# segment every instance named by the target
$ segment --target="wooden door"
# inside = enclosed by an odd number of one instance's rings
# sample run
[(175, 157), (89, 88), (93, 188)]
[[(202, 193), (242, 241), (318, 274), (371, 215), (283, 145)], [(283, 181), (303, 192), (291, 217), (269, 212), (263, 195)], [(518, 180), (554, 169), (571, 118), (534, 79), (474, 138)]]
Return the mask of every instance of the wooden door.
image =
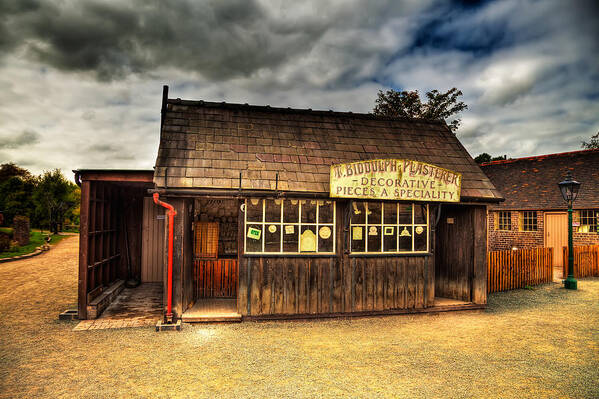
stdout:
[(165, 242), (165, 210), (154, 203), (152, 197), (145, 197), (143, 205), (142, 242), (141, 279), (142, 282), (163, 282), (163, 277)]
[(219, 259), (219, 223), (213, 222), (194, 222), (194, 289), (196, 298), (232, 298), (236, 297), (237, 291), (237, 259)]
[(208, 259), (204, 260), (196, 259), (194, 262), (194, 270), (195, 292), (196, 298), (235, 298), (237, 294), (237, 259)]
[(561, 212), (559, 213), (545, 213), (545, 247), (549, 247), (553, 248), (553, 261), (554, 267), (563, 267), (563, 247), (568, 245), (568, 231), (567, 224), (568, 218), (567, 213)]

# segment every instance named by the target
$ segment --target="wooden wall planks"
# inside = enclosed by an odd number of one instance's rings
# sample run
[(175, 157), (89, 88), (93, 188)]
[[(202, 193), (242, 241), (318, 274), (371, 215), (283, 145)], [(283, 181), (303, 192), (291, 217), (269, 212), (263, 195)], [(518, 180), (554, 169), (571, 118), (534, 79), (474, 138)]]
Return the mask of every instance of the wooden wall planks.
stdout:
[(157, 206), (151, 197), (145, 197), (143, 204), (142, 246), (141, 269), (141, 282), (162, 282), (163, 278), (163, 261), (165, 248), (163, 244), (164, 240), (166, 215), (165, 208)]
[[(420, 257), (353, 257), (346, 263), (340, 261), (339, 257), (248, 257), (241, 260), (240, 270), (245, 270), (250, 279), (248, 283), (249, 306), (239, 308), (243, 315), (305, 314), (319, 314), (430, 307), (434, 305), (429, 299), (424, 278), (424, 270), (433, 263), (432, 256)], [(240, 287), (246, 284), (240, 273)]]

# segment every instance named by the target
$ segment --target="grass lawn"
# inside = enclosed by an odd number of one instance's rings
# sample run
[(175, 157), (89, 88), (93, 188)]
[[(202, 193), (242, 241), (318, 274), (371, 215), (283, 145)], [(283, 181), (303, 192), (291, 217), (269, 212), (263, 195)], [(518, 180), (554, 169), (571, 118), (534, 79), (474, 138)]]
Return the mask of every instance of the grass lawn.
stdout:
[[(41, 246), (44, 242), (45, 234), (43, 234), (38, 230), (30, 230), (30, 240), (29, 244), (17, 248), (13, 251), (0, 252), (0, 259), (5, 258), (26, 254), (34, 252), (37, 247)], [(58, 235), (52, 235), (50, 244), (56, 244), (66, 236)], [(7, 232), (12, 231), (12, 228), (1, 228), (0, 231)]]
[(531, 289), (492, 294), (486, 311), (334, 320), (201, 325), (184, 325), (182, 332), (157, 332), (150, 328), (72, 331), (77, 322), (58, 322), (58, 312), (77, 306), (77, 237), (70, 237), (49, 252), (38, 257), (0, 265), (0, 332), (0, 398), (26, 397), (31, 398), (260, 398), (384, 397), (437, 398), (599, 398), (599, 278), (580, 280), (578, 291), (566, 291), (558, 284), (549, 284)]

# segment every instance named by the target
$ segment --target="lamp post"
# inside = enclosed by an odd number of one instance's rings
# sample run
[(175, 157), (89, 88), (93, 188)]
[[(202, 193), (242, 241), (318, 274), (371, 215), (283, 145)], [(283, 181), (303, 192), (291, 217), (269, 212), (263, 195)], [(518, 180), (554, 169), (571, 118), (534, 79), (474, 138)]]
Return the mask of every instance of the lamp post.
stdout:
[(565, 179), (565, 180), (559, 183), (558, 184), (562, 195), (568, 206), (568, 275), (564, 283), (564, 288), (575, 290), (577, 289), (577, 282), (574, 277), (573, 272), (573, 245), (572, 214), (573, 214), (572, 207), (578, 193), (581, 184), (573, 179), (569, 170)]

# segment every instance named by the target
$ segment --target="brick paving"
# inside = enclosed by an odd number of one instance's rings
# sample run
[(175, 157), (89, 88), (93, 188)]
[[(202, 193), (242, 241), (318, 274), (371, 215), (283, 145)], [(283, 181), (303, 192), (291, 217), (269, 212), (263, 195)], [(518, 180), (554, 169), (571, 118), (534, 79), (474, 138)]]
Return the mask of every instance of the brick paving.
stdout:
[(98, 319), (90, 320), (81, 320), (73, 329), (73, 331), (95, 330), (104, 329), (127, 328), (154, 326), (162, 315), (162, 287), (161, 283), (145, 283), (135, 288), (125, 288), (123, 291), (107, 309), (102, 313)]

